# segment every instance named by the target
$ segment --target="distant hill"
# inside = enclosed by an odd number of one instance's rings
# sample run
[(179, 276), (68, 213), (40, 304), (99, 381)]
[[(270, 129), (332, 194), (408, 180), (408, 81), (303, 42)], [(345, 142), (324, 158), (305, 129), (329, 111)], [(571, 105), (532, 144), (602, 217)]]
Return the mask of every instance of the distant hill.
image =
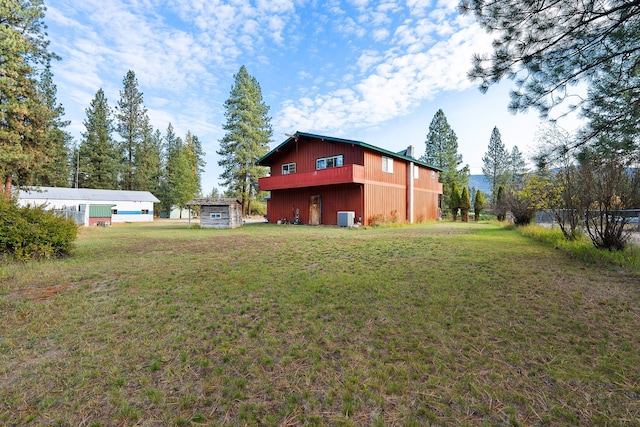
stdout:
[(490, 195), (491, 189), (490, 183), (486, 180), (484, 174), (478, 175), (469, 175), (469, 186), (470, 190), (473, 186), (477, 192), (478, 189), (484, 192), (485, 194)]

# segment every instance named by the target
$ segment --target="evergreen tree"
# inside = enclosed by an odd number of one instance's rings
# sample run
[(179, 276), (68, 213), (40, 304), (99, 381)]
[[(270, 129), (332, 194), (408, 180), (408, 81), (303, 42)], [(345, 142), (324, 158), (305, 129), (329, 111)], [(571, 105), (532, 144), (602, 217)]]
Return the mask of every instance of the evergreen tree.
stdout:
[(182, 148), (182, 140), (177, 136), (171, 123), (169, 123), (164, 139), (165, 156), (164, 167), (158, 198), (161, 200), (161, 210), (169, 215), (176, 203), (174, 196), (174, 192), (171, 183), (174, 179), (174, 176), (179, 168), (179, 162), (178, 158)]
[(37, 168), (46, 153), (46, 140), (51, 122), (55, 115), (47, 108), (46, 101), (39, 87), (38, 78), (38, 66), (45, 68), (56, 56), (47, 50), (49, 43), (46, 39), (43, 22), (45, 10), (42, 0), (23, 2), (13, 0), (0, 2), (0, 174), (5, 198), (10, 199), (14, 176)]
[(154, 131), (153, 127), (149, 124), (147, 119), (141, 141), (136, 151), (135, 162), (135, 173), (133, 177), (133, 189), (141, 191), (149, 191), (153, 194), (158, 194), (162, 173), (162, 156), (163, 142), (161, 134), (158, 130)]
[(223, 127), (226, 133), (220, 141), (220, 149), (216, 152), (222, 157), (218, 164), (224, 169), (220, 177), (230, 193), (241, 200), (243, 214), (249, 214), (251, 210), (251, 201), (256, 195), (256, 185), (259, 178), (266, 175), (267, 171), (264, 167), (256, 166), (255, 162), (268, 152), (268, 145), (272, 135), (272, 130), (268, 113), (269, 108), (263, 101), (260, 86), (256, 79), (248, 74), (246, 69), (243, 65), (235, 76), (230, 96), (224, 104), (226, 122)]
[(498, 221), (504, 221), (506, 218), (506, 206), (505, 202), (506, 194), (506, 190), (504, 186), (500, 185), (497, 190), (497, 193), (495, 198), (494, 207), (494, 212), (496, 213)]
[(471, 206), (469, 192), (467, 187), (463, 187), (463, 189), (460, 198), (460, 203), (461, 219), (464, 223), (469, 221), (469, 211)]
[(68, 186), (70, 182), (69, 163), (69, 145), (72, 139), (71, 135), (62, 129), (71, 122), (62, 120), (64, 109), (62, 105), (56, 102), (57, 87), (52, 81), (53, 76), (49, 65), (47, 65), (41, 76), (39, 83), (39, 90), (48, 112), (49, 121), (45, 128), (46, 135), (42, 142), (42, 155), (37, 164), (32, 168), (19, 174), (19, 182), (23, 185), (32, 185), (62, 187)]
[(460, 194), (458, 187), (454, 180), (450, 185), (450, 195), (449, 200), (447, 205), (451, 212), (454, 223), (457, 219), (458, 211), (460, 208), (461, 201)]
[(617, 61), (605, 64), (605, 68), (598, 73), (598, 77), (590, 88), (588, 97), (582, 109), (582, 115), (589, 121), (579, 135), (579, 142), (590, 142), (600, 156), (612, 159), (636, 154), (640, 146), (640, 95), (640, 66), (628, 71)]
[(198, 194), (198, 187), (197, 178), (194, 174), (186, 147), (183, 145), (172, 160), (172, 174), (168, 176), (168, 183), (171, 189), (171, 195), (173, 204), (183, 209), (186, 208), (186, 203)]
[(427, 135), (425, 154), (419, 159), (432, 166), (442, 169), (442, 171), (439, 175), (439, 180), (443, 185), (443, 205), (448, 207), (450, 196), (451, 183), (455, 181), (459, 188), (468, 186), (469, 176), (469, 165), (459, 168), (462, 163), (462, 155), (458, 153), (458, 145), (457, 136), (450, 126), (443, 111), (439, 109), (434, 116), (429, 126), (429, 131)]
[(90, 107), (85, 110), (86, 118), (83, 123), (87, 131), (82, 134), (82, 140), (78, 152), (76, 152), (75, 161), (76, 186), (82, 188), (117, 189), (118, 173), (120, 165), (119, 151), (112, 137), (114, 127), (112, 117), (112, 112), (103, 90), (99, 89), (91, 102)]
[(511, 0), (496, 2), (487, 2), (483, 0), (462, 0), (460, 8), (463, 13), (474, 14), (479, 24), (497, 37), (493, 41), (494, 52), (490, 57), (478, 55), (474, 58), (474, 67), (469, 76), (481, 81), (481, 89), (485, 91), (488, 87), (504, 78), (516, 78), (517, 90), (512, 93), (511, 110), (523, 111), (531, 107), (537, 108), (543, 115), (571, 94), (568, 87), (582, 81), (592, 84), (601, 80), (601, 72), (616, 69), (619, 89), (637, 88), (637, 73), (640, 50), (640, 2), (619, 0), (605, 1), (590, 0), (581, 2), (562, 1), (546, 2)]
[(526, 163), (518, 147), (514, 146), (511, 152), (509, 161), (510, 163), (509, 167), (511, 172), (514, 177), (519, 177), (526, 173), (527, 171)]
[(203, 158), (205, 154), (201, 143), (196, 135), (192, 135), (190, 131), (188, 131), (185, 140), (185, 144), (186, 154), (189, 161), (192, 172), (195, 176), (197, 187), (197, 194), (202, 194), (201, 179), (202, 172), (206, 163)]
[(50, 186), (65, 187), (69, 185), (71, 176), (69, 158), (73, 136), (68, 132), (63, 129), (69, 125), (70, 121), (61, 120), (65, 113), (64, 107), (57, 103), (57, 88), (53, 81), (53, 75), (49, 67), (47, 67), (43, 76), (41, 84), (49, 110), (53, 112), (53, 116), (49, 126), (48, 139), (51, 149), (49, 167), (42, 177), (42, 185)]
[(497, 127), (494, 127), (490, 139), (488, 150), (482, 158), (483, 164), (482, 170), (485, 177), (491, 186), (491, 193), (492, 203), (496, 203), (496, 191), (500, 185), (506, 186), (506, 182), (509, 178), (508, 175), (510, 164), (510, 159), (507, 151), (501, 140), (501, 136)]
[(143, 93), (139, 91), (137, 80), (133, 71), (129, 70), (126, 75), (123, 81), (123, 90), (120, 91), (120, 98), (117, 108), (117, 131), (123, 139), (121, 147), (123, 155), (123, 165), (121, 173), (121, 188), (125, 190), (130, 190), (134, 189), (134, 177), (136, 166), (136, 156), (138, 148), (142, 143), (148, 122), (147, 111), (143, 104)]
[(479, 221), (479, 220), (481, 213), (485, 206), (486, 202), (484, 194), (481, 190), (477, 190), (476, 194), (474, 198), (474, 212), (475, 222)]

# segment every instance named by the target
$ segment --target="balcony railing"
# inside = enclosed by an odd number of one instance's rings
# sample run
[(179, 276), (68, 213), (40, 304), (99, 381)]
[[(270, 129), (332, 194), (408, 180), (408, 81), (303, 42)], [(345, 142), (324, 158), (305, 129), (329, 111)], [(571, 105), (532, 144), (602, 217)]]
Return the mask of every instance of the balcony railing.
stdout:
[(286, 189), (340, 184), (355, 183), (364, 183), (364, 166), (352, 164), (338, 167), (299, 173), (275, 176), (264, 177), (259, 179), (259, 185), (260, 189), (265, 191)]

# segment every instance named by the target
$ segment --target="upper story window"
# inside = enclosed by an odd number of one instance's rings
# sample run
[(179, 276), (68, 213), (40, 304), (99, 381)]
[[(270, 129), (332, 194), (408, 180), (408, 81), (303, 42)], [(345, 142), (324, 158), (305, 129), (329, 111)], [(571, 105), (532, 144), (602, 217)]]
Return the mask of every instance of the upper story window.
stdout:
[(382, 171), (388, 173), (393, 173), (393, 160), (392, 158), (384, 157), (383, 155), (382, 160)]
[(282, 173), (283, 175), (296, 173), (296, 163), (289, 163), (287, 164), (283, 164), (282, 167)]
[(414, 165), (414, 179), (419, 179), (419, 172), (420, 168), (416, 165)]
[(431, 178), (434, 179), (435, 179), (435, 171), (432, 170), (431, 173)]
[(320, 158), (316, 160), (316, 168), (317, 170), (336, 167), (339, 167), (343, 165), (343, 155), (333, 156), (324, 158)]

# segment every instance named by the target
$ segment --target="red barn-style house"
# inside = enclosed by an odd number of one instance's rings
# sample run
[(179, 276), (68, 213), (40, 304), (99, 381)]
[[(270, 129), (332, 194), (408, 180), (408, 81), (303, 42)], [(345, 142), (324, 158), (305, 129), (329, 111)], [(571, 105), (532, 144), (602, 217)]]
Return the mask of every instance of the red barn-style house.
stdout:
[(338, 218), (352, 217), (366, 226), (377, 220), (392, 220), (411, 223), (439, 219), (442, 184), (438, 182), (439, 169), (414, 158), (412, 146), (398, 154), (362, 142), (300, 132), (296, 132), (257, 162), (258, 165), (270, 167), (270, 175), (259, 179), (259, 189), (271, 192), (267, 204), (267, 220), (273, 223), (283, 220), (288, 222), (315, 225), (340, 225)]

